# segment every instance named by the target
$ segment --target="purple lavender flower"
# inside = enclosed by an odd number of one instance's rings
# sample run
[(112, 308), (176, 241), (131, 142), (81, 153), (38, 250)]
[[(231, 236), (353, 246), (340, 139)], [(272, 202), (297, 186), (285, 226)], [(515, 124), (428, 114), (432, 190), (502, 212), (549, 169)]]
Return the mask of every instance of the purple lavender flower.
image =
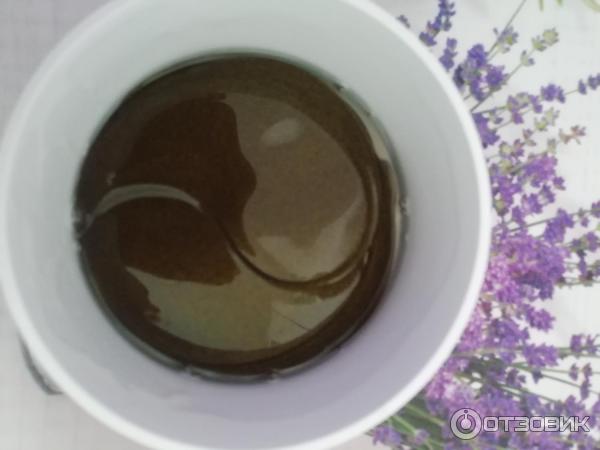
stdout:
[(565, 96), (564, 92), (562, 88), (554, 84), (550, 84), (541, 88), (541, 96), (544, 100), (549, 102), (557, 100), (562, 103), (566, 102), (565, 101)]
[(599, 348), (597, 344), (596, 345), (596, 341), (600, 336), (593, 336), (589, 335), (585, 337), (585, 343), (584, 347), (587, 352), (591, 355), (597, 355), (599, 350)]
[(557, 365), (559, 356), (558, 350), (554, 347), (543, 344), (541, 345), (526, 345), (523, 350), (523, 354), (526, 359), (528, 364), (533, 367), (548, 367)]
[(439, 22), (441, 27), (445, 31), (449, 31), (452, 25), (451, 18), (456, 14), (455, 9), (455, 4), (451, 3), (447, 0), (439, 0), (439, 13), (437, 19), (436, 17), (436, 22)]
[(412, 443), (415, 447), (419, 447), (426, 443), (430, 437), (430, 434), (425, 430), (418, 430), (415, 435), (412, 441)]
[(524, 308), (525, 313), (525, 317), (527, 321), (531, 327), (543, 331), (548, 331), (552, 329), (555, 318), (550, 313), (543, 309), (537, 309), (529, 305), (525, 305)]
[(568, 375), (569, 373), (569, 378), (573, 380), (573, 381), (577, 381), (577, 380), (579, 376), (579, 369), (577, 365), (573, 363), (569, 370)]
[(556, 198), (556, 196), (552, 189), (546, 184), (545, 184), (541, 187), (540, 191), (540, 195), (545, 199), (546, 204), (550, 204), (555, 202)]
[(556, 215), (553, 219), (549, 221), (544, 232), (544, 237), (547, 242), (554, 243), (563, 242), (565, 237), (566, 230), (570, 228), (574, 227), (574, 222), (572, 217), (563, 209), (559, 209)]
[(543, 112), (543, 106), (541, 102), (541, 97), (523, 92), (517, 93), (519, 94), (509, 96), (506, 103), (506, 109), (511, 115), (511, 121), (516, 124), (520, 124), (523, 123), (523, 114), (531, 109), (538, 114)]
[(457, 55), (457, 50), (456, 52), (457, 44), (457, 40), (452, 38), (448, 38), (446, 44), (443, 54), (440, 58), (440, 61), (447, 71), (449, 71), (453, 68), (455, 64), (454, 59)]
[(600, 248), (600, 240), (596, 234), (592, 232), (587, 232), (582, 239), (583, 239), (585, 243), (584, 245), (586, 250), (591, 251), (589, 252), (594, 252)]
[[(531, 375), (533, 380), (536, 384), (544, 377), (540, 369), (534, 369), (533, 371), (532, 369)], [(528, 362), (529, 364), (529, 359)]]
[(471, 48), (468, 52), (468, 60), (472, 63), (474, 68), (480, 69), (486, 66), (488, 56), (483, 45), (477, 44)]
[[(434, 410), (441, 415), (448, 413), (450, 409), (454, 408), (453, 412), (470, 404), (473, 402), (473, 392), (457, 380), (456, 374), (464, 371), (469, 362), (463, 358), (451, 357), (441, 368), (427, 386), (424, 391), (424, 398), (430, 406), (430, 410)], [(452, 403), (447, 402), (452, 397)]]
[(480, 113), (476, 113), (473, 117), (483, 144), (484, 148), (490, 146), (494, 145), (500, 139), (496, 131), (489, 127), (489, 121), (484, 115)]
[(560, 177), (555, 177), (553, 180), (553, 185), (556, 189), (561, 190), (565, 190), (565, 183), (564, 178)]
[[(491, 255), (479, 302), (455, 351), (411, 406), (425, 415), (416, 419), (414, 411), (398, 413), (416, 430), (420, 430), (428, 414), (441, 421), (438, 430), (432, 420), (422, 434), (411, 432), (403, 435), (400, 428), (389, 438), (390, 444), (410, 448), (427, 443), (431, 436), (448, 450), (467, 450), (470, 446), (456, 441), (449, 429), (447, 420), (454, 411), (470, 406), (484, 415), (588, 415), (584, 400), (592, 394), (592, 367), (579, 360), (600, 354), (599, 336), (577, 335), (572, 337), (569, 349), (559, 349), (548, 345), (532, 343), (531, 330), (550, 331), (556, 319), (538, 301), (551, 299), (556, 287), (600, 281), (600, 261), (589, 261), (590, 256), (600, 249), (600, 232), (590, 231), (600, 217), (600, 201), (593, 204), (591, 209), (571, 214), (563, 210), (546, 220), (539, 220), (547, 207), (556, 202), (556, 192), (565, 189), (565, 180), (557, 174), (557, 145), (578, 142), (585, 134), (585, 128), (576, 126), (566, 131), (560, 127), (558, 137), (550, 137), (542, 148), (538, 143), (539, 135), (557, 126), (558, 110), (546, 105), (551, 102), (565, 103), (566, 95), (562, 87), (552, 83), (542, 87), (538, 95), (522, 92), (509, 96), (504, 105), (480, 107), (507, 83), (504, 68), (490, 63), (496, 55), (510, 50), (519, 37), (509, 25), (502, 33), (496, 32), (497, 41), (489, 51), (481, 44), (472, 45), (462, 63), (455, 63), (459, 43), (448, 38), (439, 62), (452, 74), (456, 86), (474, 103), (473, 117), (488, 158), (494, 208), (497, 215), (497, 224), (494, 228)], [(482, 433), (477, 443), (478, 448), (489, 450), (496, 448), (570, 450), (576, 444), (582, 449), (595, 449), (596, 443), (586, 435), (574, 433), (567, 436), (553, 433), (499, 433)], [(572, 357), (579, 359), (568, 371), (559, 370), (566, 380), (579, 381), (579, 393), (564, 400), (550, 400), (527, 392), (527, 381), (553, 377), (548, 368)], [(454, 4), (440, 0), (439, 12), (420, 37), (426, 45), (435, 46), (441, 33), (449, 30), (454, 12)], [(558, 42), (558, 33), (551, 28), (533, 40), (533, 49), (523, 53), (517, 62), (517, 71), (534, 63), (533, 56)], [(580, 81), (576, 88), (582, 95), (600, 87), (600, 73)], [(510, 141), (504, 135), (504, 126), (528, 123), (531, 113), (535, 114), (530, 127), (521, 127), (518, 140)], [(600, 400), (592, 408), (592, 415), (600, 416)], [(388, 432), (384, 429), (378, 431), (377, 438), (384, 439)], [(565, 241), (568, 230), (575, 238)], [(595, 416), (590, 422), (600, 430)]]
[(529, 337), (529, 333), (526, 328), (520, 326), (517, 321), (511, 318), (504, 318), (500, 319), (493, 319), (489, 325), (489, 345), (492, 347), (499, 347), (507, 349), (517, 348), (520, 344), (526, 341)]
[(553, 178), (556, 174), (557, 160), (555, 156), (547, 154), (543, 154), (531, 159), (523, 166), (523, 176), (527, 178), (531, 183), (532, 186), (536, 187), (540, 187), (545, 183)]
[(556, 439), (555, 433), (545, 432), (540, 432), (538, 433), (528, 433), (528, 436), (525, 438), (525, 442), (522, 442), (518, 448), (520, 450), (540, 449), (547, 450), (568, 450), (572, 447), (567, 446), (562, 442)]
[(496, 29), (493, 30), (497, 38), (497, 43), (502, 53), (507, 53), (518, 41), (518, 33), (515, 31), (513, 26), (509, 26), (500, 32)]
[(551, 297), (553, 292), (555, 283), (563, 276), (565, 271), (564, 258), (566, 254), (566, 250), (548, 244), (525, 234), (503, 237), (500, 244), (495, 247), (494, 251), (501, 252), (502, 256), (509, 261), (507, 268), (511, 280), (515, 283), (505, 283), (508, 291), (501, 289), (496, 291), (497, 299), (508, 302), (521, 304), (525, 298), (537, 298), (546, 299)]
[(403, 441), (402, 437), (392, 426), (386, 425), (381, 425), (373, 430), (373, 443), (376, 444), (381, 443), (388, 446), (392, 447), (396, 447), (402, 445)]
[(464, 89), (466, 82), (465, 78), (464, 69), (462, 65), (459, 65), (455, 70), (453, 76), (453, 82), (461, 92)]
[(593, 373), (593, 371), (590, 363), (587, 363), (582, 369), (582, 373), (585, 379), (590, 379)]
[(580, 334), (579, 334), (571, 336), (570, 347), (571, 351), (576, 354), (581, 353), (583, 350), (583, 343), (584, 335)]
[(540, 100), (540, 97), (535, 95), (531, 95), (529, 96), (529, 100), (531, 107), (532, 107), (534, 112), (538, 114), (543, 112), (543, 106)]
[(600, 261), (596, 261), (590, 265), (590, 270), (592, 271), (594, 278), (595, 279), (596, 279), (600, 278)]
[(596, 202), (591, 205), (591, 215), (596, 218), (600, 218), (600, 201)]
[(578, 251), (579, 260), (577, 264), (577, 268), (580, 274), (580, 278), (583, 280), (587, 279), (588, 275), (588, 268), (586, 260), (585, 260), (583, 251)]
[(504, 303), (517, 303), (522, 296), (522, 292), (520, 286), (513, 277), (513, 273), (514, 267), (512, 263), (512, 259), (509, 255), (499, 254), (493, 257), (489, 263), (483, 289), (485, 292)]
[(439, 0), (438, 7), (438, 13), (433, 22), (428, 22), (425, 30), (419, 36), (422, 42), (431, 48), (437, 44), (436, 38), (440, 32), (449, 30), (452, 24), (451, 19), (455, 14), (454, 3), (451, 3), (447, 0)]
[(564, 412), (569, 416), (584, 417), (586, 410), (585, 405), (574, 396), (570, 395), (565, 401), (563, 407), (564, 405)]
[(523, 52), (522, 50), (520, 61), (522, 66), (527, 67), (529, 67), (535, 64), (535, 61), (528, 52), (524, 50)]
[(485, 98), (484, 87), (485, 82), (483, 75), (486, 67), (487, 55), (482, 45), (477, 45), (469, 50), (467, 57), (464, 62), (458, 65), (454, 73), (453, 79), (458, 88), (461, 89), (468, 85), (470, 94), (474, 96), (476, 100), (480, 101)]
[(600, 76), (590, 76), (588, 79), (588, 87), (593, 90), (596, 90), (600, 84)]
[(521, 198), (521, 207), (523, 214), (527, 215), (538, 214), (543, 211), (543, 207), (537, 194), (523, 194)]
[(512, 208), (511, 213), (511, 220), (521, 227), (525, 226), (526, 222), (525, 219), (525, 215), (523, 211), (524, 210), (519, 207), (516, 206)]
[(589, 217), (586, 211), (582, 208), (581, 207), (577, 213), (577, 217), (581, 226), (586, 227), (588, 227), (589, 223)]
[(428, 27), (428, 31), (424, 32), (421, 33), (419, 37), (424, 44), (430, 47), (436, 46), (437, 42), (433, 36), (433, 31), (429, 28)]
[(405, 15), (401, 15), (398, 17), (398, 21), (404, 25), (408, 28), (412, 28), (411, 27), (410, 23), (408, 19)]
[(461, 352), (466, 352), (477, 349), (484, 345), (485, 339), (484, 329), (486, 324), (485, 312), (483, 310), (482, 305), (477, 305), (476, 309), (472, 315), (470, 320), (465, 330), (457, 347), (457, 350)]
[(503, 215), (509, 211), (513, 204), (518, 194), (522, 192), (522, 186), (516, 182), (515, 178), (500, 173), (496, 173), (496, 170), (492, 170), (491, 178), (492, 180), (492, 191), (495, 201), (495, 207), (498, 214)]
[(490, 66), (485, 77), (485, 80), (491, 90), (497, 90), (501, 87), (504, 82), (506, 78), (504, 71), (504, 66)]
[(580, 388), (580, 397), (585, 400), (585, 399), (589, 398), (590, 392), (591, 383), (589, 379), (585, 379), (581, 385)]
[(522, 106), (515, 96), (509, 96), (507, 100), (507, 109), (511, 115), (511, 121), (515, 124), (520, 124), (524, 122), (522, 114), (521, 115)]
[(473, 98), (478, 101), (482, 101), (486, 97), (486, 93), (483, 89), (483, 84), (481, 79), (477, 77), (477, 79), (472, 80), (469, 87), (469, 91)]

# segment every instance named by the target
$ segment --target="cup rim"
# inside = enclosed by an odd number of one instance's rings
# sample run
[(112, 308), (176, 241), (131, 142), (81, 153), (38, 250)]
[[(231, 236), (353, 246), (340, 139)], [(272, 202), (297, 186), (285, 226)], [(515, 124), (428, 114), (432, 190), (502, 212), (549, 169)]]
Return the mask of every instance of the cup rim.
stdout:
[[(419, 392), (435, 374), (449, 356), (467, 324), (478, 299), (478, 293), (485, 275), (491, 239), (491, 189), (478, 135), (470, 114), (457, 90), (438, 62), (412, 33), (397, 23), (393, 17), (375, 3), (358, 0), (336, 0), (347, 4), (372, 18), (395, 34), (414, 53), (443, 89), (453, 110), (461, 124), (462, 130), (469, 145), (467, 150), (474, 164), (479, 200), (479, 215), (477, 251), (470, 281), (463, 296), (461, 307), (447, 335), (415, 377), (384, 404), (361, 419), (318, 439), (288, 447), (287, 450), (309, 450), (334, 447), (386, 420)], [(11, 315), (22, 337), (35, 358), (49, 375), (79, 406), (117, 432), (138, 442), (153, 448), (167, 448), (175, 450), (199, 450), (203, 448), (178, 442), (130, 422), (94, 398), (63, 368), (41, 337), (23, 305), (22, 296), (11, 263), (7, 233), (0, 229), (0, 258), (1, 289)], [(55, 65), (61, 65), (62, 56), (68, 54), (82, 37), (88, 33), (89, 28), (119, 15), (121, 9), (133, 3), (132, 1), (113, 0), (95, 11), (78, 25), (51, 51), (28, 84), (8, 122), (0, 148), (0, 211), (4, 211), (10, 199), (8, 195), (8, 175), (17, 147), (18, 139), (42, 81)], [(6, 219), (1, 216), (0, 228)]]

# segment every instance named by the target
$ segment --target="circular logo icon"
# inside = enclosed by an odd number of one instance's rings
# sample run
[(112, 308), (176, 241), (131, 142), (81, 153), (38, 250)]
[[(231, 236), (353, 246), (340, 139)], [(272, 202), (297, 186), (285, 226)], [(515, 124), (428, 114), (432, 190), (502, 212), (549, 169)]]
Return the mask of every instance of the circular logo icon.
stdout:
[(450, 425), (452, 433), (459, 439), (464, 440), (471, 440), (477, 437), (480, 433), (482, 429), (482, 420), (480, 415), (475, 410), (466, 408), (457, 411), (453, 414), (450, 420)]

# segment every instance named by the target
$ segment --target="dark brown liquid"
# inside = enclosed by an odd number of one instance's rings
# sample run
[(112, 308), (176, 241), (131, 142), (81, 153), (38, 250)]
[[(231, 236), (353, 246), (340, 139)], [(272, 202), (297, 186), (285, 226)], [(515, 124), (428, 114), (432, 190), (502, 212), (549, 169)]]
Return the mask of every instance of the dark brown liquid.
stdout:
[(386, 164), (376, 154), (372, 135), (355, 111), (330, 85), (294, 65), (266, 58), (246, 56), (217, 59), (178, 69), (139, 88), (125, 100), (102, 128), (84, 162), (76, 192), (77, 231), (85, 271), (96, 293), (114, 317), (141, 342), (169, 358), (202, 370), (231, 375), (265, 375), (299, 367), (337, 346), (364, 322), (379, 300), (394, 251), (395, 211)]

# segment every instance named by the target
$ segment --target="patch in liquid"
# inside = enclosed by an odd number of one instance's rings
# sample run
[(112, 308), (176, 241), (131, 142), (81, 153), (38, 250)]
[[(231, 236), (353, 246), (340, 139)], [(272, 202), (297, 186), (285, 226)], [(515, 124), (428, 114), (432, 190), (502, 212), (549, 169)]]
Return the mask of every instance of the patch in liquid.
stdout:
[(105, 124), (85, 159), (76, 192), (77, 231), (85, 271), (96, 292), (113, 316), (141, 341), (170, 358), (202, 370), (231, 375), (265, 375), (300, 366), (340, 344), (364, 322), (378, 302), (393, 255), (396, 212), (388, 167), (375, 152), (372, 136), (353, 108), (328, 84), (294, 65), (266, 58), (249, 56), (217, 59), (179, 69), (141, 87), (127, 98)]

